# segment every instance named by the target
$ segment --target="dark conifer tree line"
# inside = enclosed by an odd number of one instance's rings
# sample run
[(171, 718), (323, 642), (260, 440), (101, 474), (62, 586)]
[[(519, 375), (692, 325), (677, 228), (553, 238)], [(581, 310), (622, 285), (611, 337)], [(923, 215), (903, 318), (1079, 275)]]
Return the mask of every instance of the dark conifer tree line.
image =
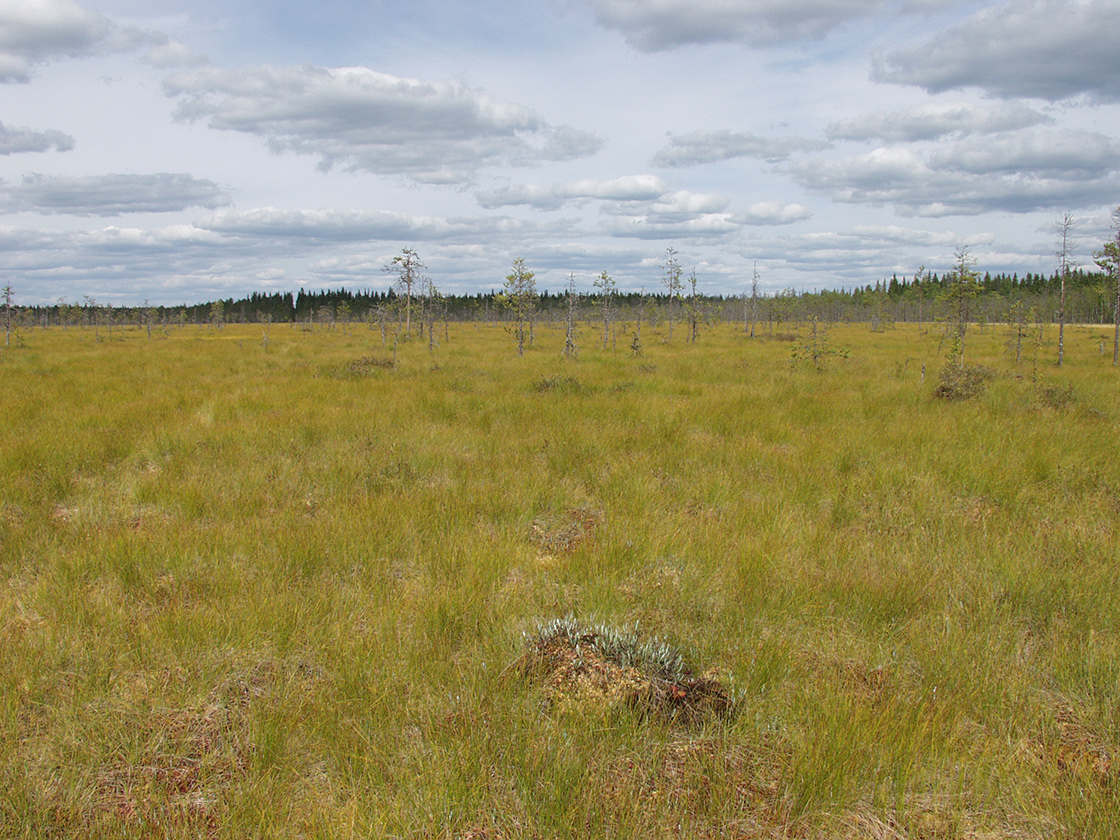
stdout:
[[(222, 323), (285, 323), (325, 326), (397, 320), (400, 298), (393, 290), (305, 290), (295, 292), (254, 292), (248, 296), (173, 306), (112, 306), (87, 298), (80, 302), (27, 307), (13, 305), (11, 315), (14, 326), (194, 325)], [(812, 317), (828, 322), (933, 322), (941, 317), (949, 272), (909, 277), (894, 276), (861, 286), (817, 291), (784, 290), (749, 301), (755, 318), (771, 328)], [(1045, 322), (1056, 320), (1061, 279), (1057, 271), (1049, 275), (1040, 273), (982, 274), (975, 318), (991, 322), (1008, 320), (1011, 311), (1033, 311), (1033, 319)], [(1067, 321), (1074, 323), (1114, 323), (1115, 280), (1106, 273), (1077, 269), (1067, 277)], [(500, 321), (509, 317), (494, 291), (461, 295), (441, 294), (439, 321)], [(611, 304), (621, 321), (666, 319), (671, 300), (670, 293), (614, 292)], [(708, 323), (743, 321), (749, 295), (699, 294), (693, 304)], [(540, 291), (535, 317), (543, 322), (564, 321), (569, 305), (567, 291)], [(598, 294), (579, 295), (580, 317), (593, 320), (600, 302)]]

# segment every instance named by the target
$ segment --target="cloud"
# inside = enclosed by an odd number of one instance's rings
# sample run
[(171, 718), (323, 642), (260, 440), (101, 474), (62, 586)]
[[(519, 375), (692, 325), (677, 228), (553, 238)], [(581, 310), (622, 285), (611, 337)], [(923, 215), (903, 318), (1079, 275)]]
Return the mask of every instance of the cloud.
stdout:
[(744, 223), (752, 225), (783, 225), (805, 220), (812, 216), (812, 210), (800, 204), (787, 204), (780, 202), (759, 202), (751, 205), (743, 217)]
[[(952, 231), (932, 231), (893, 225), (880, 226), (856, 226), (848, 229), (748, 240), (743, 250), (743, 257), (761, 260), (768, 266), (795, 270), (822, 279), (824, 287), (839, 285), (838, 281), (861, 285), (896, 274), (909, 278), (922, 263), (937, 272), (950, 265), (954, 248), (960, 245), (974, 247), (989, 244), (994, 238), (988, 233), (959, 234)], [(763, 270), (764, 281), (770, 272)]]
[(833, 140), (865, 140), (878, 139), (890, 142), (912, 142), (937, 139), (949, 135), (989, 134), (1020, 129), (1054, 122), (1052, 118), (1018, 103), (1001, 104), (991, 107), (962, 103), (928, 103), (905, 111), (888, 113), (878, 112), (830, 124), (826, 135)]
[(663, 51), (686, 45), (733, 41), (762, 45), (821, 38), (846, 22), (874, 14), (886, 6), (885, 0), (589, 0), (601, 25), (622, 32), (629, 44), (641, 51)]
[(155, 67), (160, 68), (188, 67), (202, 65), (208, 63), (208, 59), (184, 44), (170, 39), (161, 33), (149, 33), (150, 46), (144, 57), (145, 61)]
[(792, 137), (764, 137), (747, 133), (736, 133), (726, 130), (715, 130), (698, 132), (670, 138), (669, 145), (657, 152), (650, 165), (661, 167), (684, 167), (716, 162), (741, 157), (752, 157), (774, 162), (787, 159), (792, 153), (818, 151), (828, 147), (826, 142)]
[(248, 211), (220, 211), (196, 222), (198, 228), (221, 234), (255, 238), (325, 242), (393, 241), (487, 235), (487, 229), (518, 224), (510, 220), (484, 220), (480, 218), (451, 219), (432, 216), (417, 216), (386, 211), (286, 210), (271, 208), (261, 208)]
[(992, 211), (1022, 213), (1031, 211), (1096, 206), (1111, 201), (1120, 190), (1120, 143), (1103, 135), (1043, 129), (1035, 129), (1000, 138), (970, 138), (938, 148), (927, 156), (904, 147), (882, 147), (863, 155), (832, 160), (814, 159), (789, 164), (784, 170), (804, 188), (827, 194), (839, 202), (895, 205), (899, 212), (924, 216), (971, 215)]
[(1061, 178), (1073, 181), (1087, 181), (1105, 178), (1120, 169), (1120, 141), (1099, 133), (1062, 130), (1034, 130), (1001, 137), (970, 138), (935, 150), (930, 156), (930, 167), (936, 170), (977, 174), (1024, 175), (1029, 178)]
[(311, 249), (322, 247), (332, 248), (353, 245), (363, 246), (371, 242), (413, 243), (417, 242), (467, 244), (486, 243), (489, 248), (508, 242), (523, 243), (527, 237), (542, 235), (562, 235), (570, 231), (574, 224), (573, 220), (560, 220), (546, 224), (500, 216), (425, 216), (386, 211), (294, 210), (272, 208), (259, 208), (246, 211), (220, 210), (194, 222), (198, 229), (244, 243), (256, 243), (270, 252), (306, 257)]
[(42, 131), (26, 128), (10, 128), (0, 122), (0, 155), (9, 155), (14, 153), (37, 152), (45, 152), (52, 149), (62, 152), (73, 150), (75, 143), (74, 138), (60, 131), (50, 130)]
[(1120, 5), (1113, 0), (1014, 0), (1000, 8), (983, 10), (967, 20), (919, 44), (876, 57), (871, 77), (878, 81), (919, 86), (933, 93), (968, 87), (977, 87), (992, 95), (1005, 98), (1030, 97), (1056, 101), (1084, 94), (1101, 101), (1120, 101), (1120, 69), (1113, 33), (1120, 32)]
[(623, 176), (606, 182), (588, 179), (548, 186), (534, 185), (514, 185), (478, 193), (477, 198), (481, 206), (488, 209), (505, 206), (525, 205), (544, 210), (556, 210), (569, 201), (596, 199), (619, 201), (652, 201), (662, 196), (669, 187), (660, 177), (649, 175)]
[(623, 202), (609, 203), (601, 208), (603, 230), (613, 236), (659, 239), (670, 238), (704, 238), (719, 237), (739, 231), (742, 223), (726, 210), (731, 202), (724, 196), (680, 190), (663, 196), (652, 202)]
[(0, 225), (0, 274), (13, 277), (22, 300), (54, 301), (60, 294), (73, 299), (90, 293), (100, 300), (171, 302), (194, 302), (259, 290), (261, 279), (287, 278), (288, 288), (339, 284), (385, 287), (382, 266), (392, 257), (376, 254), (380, 248), (390, 255), (403, 244), (418, 244), (441, 288), (473, 291), (493, 278), (498, 286), (514, 250), (527, 256), (540, 251), (542, 242), (558, 242), (571, 233), (572, 221), (558, 221), (547, 225), (500, 216), (418, 216), (387, 212), (258, 208), (246, 211), (218, 210), (192, 223), (149, 228), (111, 226), (90, 230), (50, 230)]
[(323, 169), (340, 165), (357, 170), (402, 175), (423, 183), (468, 184), (482, 166), (525, 165), (583, 157), (598, 150), (602, 140), (567, 126), (553, 127), (534, 111), (518, 104), (497, 101), (481, 91), (450, 81), (429, 83), (388, 75), (365, 68), (263, 67), (232, 71), (211, 68), (175, 75), (164, 81), (167, 94), (180, 99), (176, 117), (188, 121), (205, 119), (212, 128), (242, 132), (262, 137), (274, 152), (290, 151), (319, 156)]
[(44, 214), (66, 214), (84, 216), (112, 216), (128, 213), (154, 213), (179, 211), (194, 206), (213, 208), (227, 205), (231, 202), (225, 191), (213, 182), (183, 174), (162, 173), (150, 175), (115, 175), (76, 177), (29, 175), (19, 185), (0, 185), (0, 210), (7, 212), (33, 211)]
[(0, 82), (25, 82), (29, 80), (32, 67), (58, 57), (78, 57), (133, 50), (148, 42), (150, 36), (137, 29), (118, 27), (105, 16), (85, 9), (70, 0), (5, 0), (0, 6)]

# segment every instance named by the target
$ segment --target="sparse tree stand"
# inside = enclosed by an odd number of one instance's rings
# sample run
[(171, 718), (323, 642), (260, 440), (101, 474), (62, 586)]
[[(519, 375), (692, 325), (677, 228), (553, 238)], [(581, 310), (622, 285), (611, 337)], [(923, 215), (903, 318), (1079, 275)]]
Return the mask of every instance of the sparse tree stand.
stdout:
[(434, 337), (434, 328), (435, 322), (440, 312), (444, 307), (444, 298), (430, 277), (422, 277), (423, 299), (423, 312), (427, 325), (429, 354), (433, 353), (436, 345)]
[(1104, 270), (1112, 273), (1115, 279), (1116, 296), (1114, 310), (1114, 325), (1113, 366), (1117, 365), (1120, 360), (1120, 206), (1112, 212), (1112, 227), (1114, 231), (1114, 238), (1105, 244), (1101, 250), (1094, 252), (1093, 256), (1096, 264)]
[(1026, 333), (1027, 316), (1026, 309), (1021, 301), (1016, 301), (1008, 310), (1008, 319), (1013, 331), (1012, 337), (1009, 342), (1009, 346), (1014, 348), (1016, 365), (1021, 364), (1023, 338)]
[(406, 335), (411, 337), (411, 306), (413, 290), (416, 284), (420, 282), (422, 271), (426, 268), (413, 248), (405, 248), (400, 255), (393, 258), (390, 264), (385, 266), (383, 270), (397, 276), (395, 287), (404, 294), (405, 299)]
[(665, 272), (662, 282), (667, 291), (669, 299), (669, 341), (672, 341), (674, 314), (673, 302), (679, 296), (682, 286), (681, 276), (682, 270), (677, 257), (677, 252), (672, 246), (666, 249), (666, 259), (662, 266)]
[(5, 343), (7, 348), (10, 346), (11, 330), (11, 309), (13, 292), (11, 284), (7, 284), (3, 287), (4, 307), (5, 333), (6, 337)]
[(690, 289), (690, 295), (688, 299), (687, 308), (689, 316), (690, 328), (690, 333), (689, 342), (695, 344), (699, 336), (699, 300), (697, 292), (698, 279), (695, 270), (692, 270), (689, 277)]
[(525, 343), (525, 325), (532, 317), (537, 298), (534, 273), (526, 269), (523, 258), (514, 259), (511, 273), (507, 277), (500, 298), (502, 304), (512, 310), (515, 318), (518, 356), (523, 356)]
[(1074, 215), (1067, 211), (1058, 222), (1054, 224), (1054, 229), (1058, 236), (1058, 249), (1055, 254), (1058, 259), (1060, 279), (1058, 354), (1057, 366), (1062, 367), (1064, 358), (1064, 327), (1066, 315), (1066, 292), (1067, 282), (1071, 269), (1071, 258), (1073, 245), (1072, 232), (1075, 225)]
[(929, 279), (929, 274), (924, 265), (921, 265), (915, 275), (913, 285), (917, 299), (918, 308), (917, 317), (918, 326), (920, 333), (923, 320), (922, 304), (923, 300), (923, 291), (926, 283)]
[(144, 304), (143, 315), (145, 326), (146, 324), (147, 335), (149, 339), (152, 337), (152, 330), (153, 324), (157, 316), (157, 312), (155, 308), (149, 304), (148, 300), (145, 300)]
[(634, 357), (641, 356), (643, 350), (641, 336), (642, 320), (646, 303), (646, 292), (643, 286), (640, 295), (640, 307), (637, 315), (636, 324), (636, 329), (631, 342), (631, 352)]
[(759, 295), (759, 282), (760, 278), (756, 262), (753, 269), (750, 302), (750, 317), (749, 336), (753, 339), (755, 335), (755, 326), (758, 314), (757, 310)]

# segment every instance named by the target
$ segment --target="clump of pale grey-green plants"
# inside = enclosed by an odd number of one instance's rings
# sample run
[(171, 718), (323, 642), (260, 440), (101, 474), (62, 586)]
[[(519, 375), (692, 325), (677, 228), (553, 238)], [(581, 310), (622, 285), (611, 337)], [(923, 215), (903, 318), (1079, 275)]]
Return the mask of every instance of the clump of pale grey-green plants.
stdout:
[(546, 622), (525, 636), (525, 649), (521, 659), (521, 671), (544, 677), (546, 696), (554, 706), (584, 705), (627, 705), (643, 714), (653, 714), (672, 722), (694, 725), (711, 718), (730, 718), (736, 710), (735, 697), (710, 673), (696, 674), (674, 646), (658, 638), (642, 638), (637, 625), (630, 629), (584, 623), (572, 615)]

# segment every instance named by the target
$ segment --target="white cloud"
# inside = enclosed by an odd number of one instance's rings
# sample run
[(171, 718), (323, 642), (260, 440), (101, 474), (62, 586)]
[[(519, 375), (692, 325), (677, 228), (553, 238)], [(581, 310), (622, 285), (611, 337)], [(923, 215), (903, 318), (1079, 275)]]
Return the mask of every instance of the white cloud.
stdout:
[(834, 140), (863, 140), (878, 139), (890, 142), (911, 142), (936, 139), (949, 135), (987, 134), (1020, 129), (1053, 122), (1052, 118), (1018, 103), (983, 106), (959, 103), (928, 103), (900, 112), (877, 112), (833, 123), (828, 126), (827, 135)]
[(48, 130), (42, 131), (26, 128), (20, 128), (8, 127), (0, 122), (0, 155), (8, 155), (16, 153), (37, 152), (45, 152), (53, 149), (61, 152), (70, 151), (75, 147), (74, 138), (60, 131)]
[(828, 147), (826, 142), (794, 137), (765, 137), (748, 133), (737, 133), (726, 130), (716, 130), (698, 132), (670, 138), (669, 145), (657, 152), (650, 164), (661, 167), (685, 167), (743, 157), (757, 158), (773, 162), (787, 159), (792, 153), (818, 151)]
[(133, 50), (143, 45), (151, 37), (137, 29), (118, 27), (103, 15), (88, 10), (69, 0), (5, 0), (0, 6), (0, 82), (25, 82), (29, 80), (32, 67), (58, 57), (77, 57)]
[(85, 216), (112, 216), (127, 213), (155, 213), (179, 211), (194, 206), (213, 208), (228, 205), (230, 200), (226, 192), (214, 182), (184, 174), (161, 173), (150, 175), (135, 175), (127, 174), (79, 177), (28, 175), (18, 185), (0, 185), (0, 212), (33, 211), (44, 214), (65, 214)]
[(478, 193), (477, 198), (481, 206), (488, 208), (519, 205), (525, 205), (545, 210), (555, 210), (569, 202), (594, 199), (620, 201), (650, 201), (661, 197), (669, 187), (660, 177), (649, 175), (626, 176), (606, 181), (586, 179), (549, 186), (533, 185), (513, 185)]
[(259, 67), (236, 71), (211, 68), (175, 75), (164, 81), (167, 94), (180, 98), (177, 117), (189, 121), (205, 119), (212, 128), (242, 132), (263, 137), (274, 152), (288, 151), (319, 156), (324, 170), (338, 165), (385, 174), (399, 174), (424, 183), (455, 184), (470, 182), (481, 167), (503, 164), (521, 165), (583, 157), (599, 149), (600, 139), (567, 126), (553, 127), (534, 111), (518, 104), (498, 101), (483, 92), (452, 81), (426, 83), (360, 68), (332, 69), (306, 66), (302, 67)]
[(1105, 101), (1120, 101), (1120, 64), (1117, 60), (1115, 33), (1120, 32), (1120, 5), (1114, 0), (1013, 0), (1002, 7), (985, 9), (962, 23), (917, 44), (876, 57), (873, 73), (875, 80), (920, 86), (933, 93), (974, 86), (1000, 98), (1031, 97), (1055, 101), (1083, 94)]
[(753, 44), (770, 44), (822, 37), (848, 21), (877, 13), (887, 5), (886, 0), (589, 0), (601, 25), (621, 31), (629, 44), (642, 51), (668, 50), (688, 44), (738, 41)]

